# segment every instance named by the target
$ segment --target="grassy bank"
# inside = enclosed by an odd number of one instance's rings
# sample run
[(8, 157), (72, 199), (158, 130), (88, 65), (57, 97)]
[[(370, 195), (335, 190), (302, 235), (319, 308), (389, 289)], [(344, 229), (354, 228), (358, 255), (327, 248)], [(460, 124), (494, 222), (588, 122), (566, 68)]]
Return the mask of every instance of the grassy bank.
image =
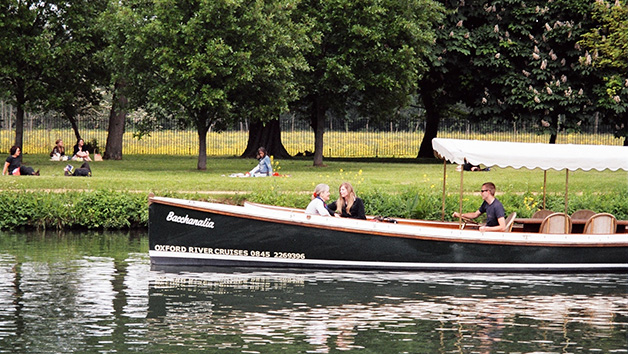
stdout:
[[(278, 205), (305, 207), (315, 184), (326, 183), (332, 187), (332, 199), (337, 197), (337, 186), (344, 181), (351, 182), (364, 200), (369, 214), (396, 217), (440, 218), (443, 177), (443, 164), (436, 161), (346, 160), (326, 160), (326, 167), (313, 167), (310, 159), (273, 161), (276, 171), (290, 177), (256, 178), (230, 178), (229, 174), (248, 171), (256, 165), (256, 160), (235, 158), (209, 158), (206, 172), (196, 170), (196, 156), (125, 155), (123, 161), (92, 162), (93, 177), (64, 177), (62, 168), (69, 162), (53, 162), (45, 155), (28, 155), (24, 157), (24, 163), (41, 170), (41, 176), (1, 176), (0, 198), (3, 210), (0, 222), (1, 229), (27, 227), (50, 228), (113, 228), (146, 227), (146, 198), (149, 193), (201, 200), (225, 201), (240, 204), (244, 199)], [(464, 173), (464, 187), (463, 210), (468, 211), (476, 210), (481, 201), (478, 191), (482, 182), (491, 181), (497, 185), (499, 198), (505, 205), (507, 212), (515, 211), (522, 216), (529, 216), (542, 205), (544, 172), (540, 170), (523, 170), (493, 168), (490, 172)], [(622, 219), (628, 218), (628, 173), (621, 171), (576, 171), (569, 173), (569, 211), (586, 208), (601, 212), (610, 212)], [(547, 171), (547, 208), (562, 212), (565, 196), (565, 171)], [(455, 171), (455, 165), (447, 165), (446, 192), (447, 216), (458, 207), (461, 174)]]

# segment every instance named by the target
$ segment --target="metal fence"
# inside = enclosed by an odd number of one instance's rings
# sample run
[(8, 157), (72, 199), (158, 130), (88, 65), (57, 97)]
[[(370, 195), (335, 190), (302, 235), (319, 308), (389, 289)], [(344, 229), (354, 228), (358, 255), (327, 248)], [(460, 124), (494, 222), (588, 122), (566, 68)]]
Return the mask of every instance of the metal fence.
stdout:
[[(329, 118), (324, 137), (325, 157), (416, 157), (424, 134), (425, 120), (417, 113), (414, 118), (408, 118), (396, 123), (371, 124), (368, 119), (345, 117)], [(198, 133), (193, 129), (162, 128), (168, 124), (155, 123), (161, 128), (147, 136), (137, 139), (134, 134), (137, 130), (135, 119), (132, 114), (126, 122), (123, 153), (130, 154), (198, 155)], [(533, 142), (549, 142), (549, 134), (538, 134), (535, 126), (474, 123), (458, 119), (441, 121), (438, 137), (443, 137), (478, 140)], [(61, 138), (66, 142), (66, 148), (75, 144), (75, 138), (69, 122), (49, 114), (25, 113), (23, 151), (36, 154), (49, 153), (56, 139)], [(246, 147), (248, 136), (248, 124), (243, 120), (221, 132), (209, 131), (207, 156), (239, 156)], [(288, 152), (293, 155), (314, 150), (314, 134), (307, 122), (291, 114), (281, 116), (282, 141)], [(623, 145), (623, 139), (614, 138), (612, 127), (596, 124), (590, 127), (583, 127), (583, 133), (558, 133), (557, 143)], [(106, 144), (108, 117), (103, 113), (77, 117), (80, 134), (86, 141), (96, 143), (102, 150)], [(7, 153), (15, 138), (15, 110), (10, 105), (0, 102), (0, 151)]]

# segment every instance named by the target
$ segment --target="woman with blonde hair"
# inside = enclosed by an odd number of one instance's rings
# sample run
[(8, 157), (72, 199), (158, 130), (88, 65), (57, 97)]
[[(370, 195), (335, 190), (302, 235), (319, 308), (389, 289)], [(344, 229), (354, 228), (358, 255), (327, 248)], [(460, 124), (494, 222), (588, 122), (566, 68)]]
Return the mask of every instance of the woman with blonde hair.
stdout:
[(328, 209), (331, 210), (335, 210), (339, 213), (341, 217), (345, 217), (366, 220), (364, 204), (361, 198), (357, 197), (351, 184), (347, 182), (343, 182), (339, 188), (339, 196), (338, 200), (329, 204)]
[(330, 197), (330, 187), (326, 184), (318, 184), (315, 188), (313, 193), (311, 202), (308, 205), (305, 211), (306, 214), (311, 215), (332, 216), (327, 207), (325, 203)]

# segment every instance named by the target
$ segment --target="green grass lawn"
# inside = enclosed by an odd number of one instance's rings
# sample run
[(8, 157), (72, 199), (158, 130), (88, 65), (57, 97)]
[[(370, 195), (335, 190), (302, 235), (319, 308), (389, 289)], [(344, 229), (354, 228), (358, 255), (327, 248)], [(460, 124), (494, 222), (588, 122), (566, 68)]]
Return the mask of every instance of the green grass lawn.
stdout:
[[(122, 161), (91, 162), (93, 178), (65, 177), (62, 169), (69, 163), (77, 167), (81, 166), (79, 162), (67, 162), (50, 161), (47, 155), (29, 155), (24, 157), (24, 163), (42, 171), (40, 177), (26, 177), (2, 176), (2, 189), (27, 190), (93, 190), (106, 189), (160, 194), (166, 192), (262, 192), (266, 190), (309, 193), (317, 183), (327, 183), (335, 190), (342, 181), (350, 181), (358, 191), (378, 191), (382, 193), (396, 193), (410, 190), (441, 189), (443, 178), (443, 162), (426, 163), (412, 162), (378, 162), (354, 160), (325, 160), (326, 167), (313, 167), (310, 159), (275, 160), (276, 171), (291, 177), (273, 178), (229, 178), (229, 174), (248, 171), (256, 165), (257, 161), (253, 159), (231, 158), (208, 158), (206, 171), (196, 170), (197, 160), (196, 156), (185, 156), (125, 155)], [(541, 170), (491, 168), (490, 172), (468, 172), (464, 174), (464, 192), (477, 192), (484, 181), (492, 181), (497, 185), (498, 193), (542, 193), (544, 174)], [(628, 189), (628, 173), (624, 171), (608, 171), (570, 171), (568, 178), (570, 193), (625, 193)], [(547, 174), (547, 193), (565, 195), (566, 172), (549, 170)], [(460, 186), (460, 173), (455, 170), (456, 165), (447, 164), (447, 192), (458, 193)]]

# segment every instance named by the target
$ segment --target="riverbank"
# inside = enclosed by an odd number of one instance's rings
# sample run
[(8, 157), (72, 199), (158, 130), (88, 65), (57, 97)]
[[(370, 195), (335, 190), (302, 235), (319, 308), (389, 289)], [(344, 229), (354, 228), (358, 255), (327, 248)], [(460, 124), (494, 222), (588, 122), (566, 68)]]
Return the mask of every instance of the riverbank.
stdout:
[[(0, 229), (32, 228), (37, 229), (112, 229), (147, 228), (147, 200), (149, 193), (161, 196), (239, 204), (246, 200), (274, 205), (304, 208), (310, 200), (310, 194), (316, 184), (323, 183), (330, 185), (333, 199), (338, 197), (337, 186), (346, 181), (352, 183), (358, 194), (364, 200), (367, 214), (403, 218), (441, 220), (443, 175), (443, 162), (426, 163), (428, 161), (377, 162), (357, 160), (328, 160), (325, 167), (313, 167), (311, 160), (297, 159), (274, 161), (275, 170), (286, 177), (256, 178), (231, 178), (229, 174), (248, 171), (256, 165), (256, 159), (228, 158), (209, 158), (206, 171), (196, 170), (196, 156), (181, 157), (150, 155), (130, 155), (119, 161), (91, 162), (93, 177), (64, 177), (63, 168), (68, 162), (50, 161), (47, 155), (28, 155), (23, 158), (25, 163), (41, 170), (41, 176), (0, 176)], [(463, 175), (463, 211), (476, 211), (481, 202), (478, 190), (482, 183), (492, 180), (497, 186), (497, 196), (505, 206), (507, 213), (516, 212), (521, 217), (527, 217), (543, 206), (543, 171), (493, 168), (488, 172), (468, 172)], [(583, 209), (613, 213), (618, 219), (628, 219), (628, 180), (626, 171), (571, 171), (569, 177), (568, 212)], [(545, 208), (563, 212), (565, 199), (565, 171), (547, 171)], [(449, 221), (451, 212), (459, 209), (460, 173), (455, 171), (456, 164), (447, 166), (445, 216)]]
[[(148, 225), (148, 194), (128, 191), (96, 190), (92, 191), (68, 191), (61, 193), (46, 191), (22, 191), (16, 192), (0, 191), (0, 230), (25, 230), (30, 229), (47, 230), (94, 229), (116, 230), (129, 229), (146, 229)], [(360, 196), (365, 200), (366, 214), (381, 215), (396, 218), (414, 218), (440, 221), (442, 205), (440, 191), (413, 192), (409, 191), (388, 195), (366, 192)], [(302, 193), (271, 192), (233, 193), (218, 192), (208, 193), (178, 193), (174, 192), (159, 194), (163, 196), (233, 204), (242, 204), (244, 200), (275, 205), (305, 208), (310, 199)], [(600, 212), (611, 212), (619, 219), (628, 219), (628, 199), (626, 195), (610, 194), (599, 194), (594, 198), (584, 194), (570, 195), (569, 208), (570, 213), (578, 209), (590, 209)], [(506, 208), (507, 213), (516, 212), (521, 217), (530, 217), (539, 207), (538, 202), (543, 196), (529, 194), (504, 194), (499, 196)], [(458, 209), (459, 195), (449, 193), (446, 198), (446, 220), (452, 220), (449, 211)], [(554, 194), (547, 197), (547, 209), (558, 211), (564, 210), (562, 196)], [(471, 211), (479, 206), (479, 201), (475, 198), (466, 196), (464, 210)]]

